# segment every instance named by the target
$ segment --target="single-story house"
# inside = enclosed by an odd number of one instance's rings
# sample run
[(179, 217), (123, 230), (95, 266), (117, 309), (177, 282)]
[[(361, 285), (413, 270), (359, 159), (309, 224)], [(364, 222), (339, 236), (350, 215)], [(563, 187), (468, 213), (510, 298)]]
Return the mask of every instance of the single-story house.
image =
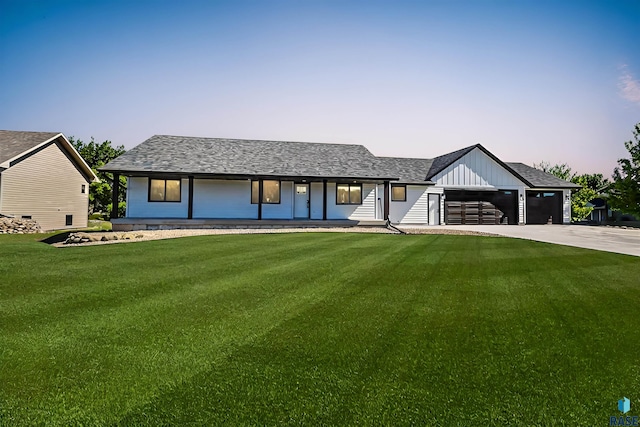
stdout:
[(363, 224), (384, 224), (387, 220), (396, 224), (514, 224), (568, 223), (570, 219), (570, 193), (576, 185), (520, 163), (505, 163), (478, 144), (432, 159), (377, 157), (361, 145), (206, 138), (156, 135), (104, 166), (99, 170), (128, 177), (126, 218), (114, 219), (114, 227), (122, 229), (200, 226), (226, 220), (263, 221), (267, 220), (346, 221)]
[(32, 132), (0, 130), (0, 214), (25, 219), (33, 219), (45, 230), (86, 227), (88, 218), (89, 184), (99, 179), (62, 133), (50, 132)]

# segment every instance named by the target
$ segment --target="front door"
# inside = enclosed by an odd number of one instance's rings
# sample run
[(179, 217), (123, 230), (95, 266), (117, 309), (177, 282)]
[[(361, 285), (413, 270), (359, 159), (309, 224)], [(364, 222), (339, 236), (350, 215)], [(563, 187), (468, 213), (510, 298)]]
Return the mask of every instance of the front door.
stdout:
[(294, 202), (294, 218), (299, 219), (309, 219), (309, 184), (303, 184), (297, 183), (293, 186), (295, 187)]
[(440, 225), (440, 196), (437, 194), (428, 194), (428, 210), (429, 208), (428, 217), (428, 225)]

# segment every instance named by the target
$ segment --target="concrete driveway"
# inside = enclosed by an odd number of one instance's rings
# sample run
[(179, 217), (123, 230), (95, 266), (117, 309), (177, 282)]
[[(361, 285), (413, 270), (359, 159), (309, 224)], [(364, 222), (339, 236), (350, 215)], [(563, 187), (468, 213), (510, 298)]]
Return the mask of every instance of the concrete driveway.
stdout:
[(461, 225), (457, 226), (438, 226), (442, 228), (476, 231), (500, 235), (508, 237), (519, 238), (578, 247), (638, 256), (640, 256), (640, 229), (625, 229), (616, 227), (598, 226), (563, 225), (526, 225), (522, 226), (512, 225), (481, 226), (477, 225)]

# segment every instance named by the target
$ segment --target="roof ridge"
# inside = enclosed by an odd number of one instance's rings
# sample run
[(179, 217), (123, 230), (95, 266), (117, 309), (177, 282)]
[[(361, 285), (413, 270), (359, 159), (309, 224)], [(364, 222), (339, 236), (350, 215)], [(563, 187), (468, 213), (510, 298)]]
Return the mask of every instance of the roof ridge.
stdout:
[(408, 157), (388, 156), (376, 156), (377, 158), (382, 159), (393, 159), (412, 160), (433, 160), (433, 158), (419, 157)]
[(334, 146), (351, 146), (362, 147), (369, 151), (367, 147), (363, 144), (351, 143), (329, 143), (306, 141), (279, 140), (263, 139), (234, 138), (216, 137), (207, 137), (193, 136), (179, 135), (159, 134), (155, 134), (147, 140), (149, 140), (155, 137), (161, 137), (180, 138), (197, 140), (198, 139), (202, 140), (223, 141), (232, 141), (255, 142), (287, 143), (307, 144), (311, 144), (325, 146), (329, 145)]

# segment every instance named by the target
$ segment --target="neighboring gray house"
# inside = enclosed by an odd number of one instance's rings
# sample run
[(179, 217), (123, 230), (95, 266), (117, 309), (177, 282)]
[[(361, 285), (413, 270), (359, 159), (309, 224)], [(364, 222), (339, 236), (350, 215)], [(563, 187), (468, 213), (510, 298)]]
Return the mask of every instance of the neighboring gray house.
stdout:
[(357, 145), (204, 138), (156, 135), (104, 166), (101, 170), (128, 177), (126, 218), (113, 220), (115, 229), (158, 227), (196, 227), (227, 220), (302, 220), (315, 221), (348, 220), (358, 223), (383, 223), (387, 220), (399, 224), (483, 224), (568, 223), (570, 219), (570, 192), (576, 185), (519, 163), (504, 163), (479, 144), (432, 159), (376, 157), (363, 146)]
[(99, 180), (94, 173), (62, 133), (48, 132), (32, 132), (0, 130), (0, 214), (21, 218), (33, 219), (39, 223), (43, 230), (87, 227), (89, 183)]

